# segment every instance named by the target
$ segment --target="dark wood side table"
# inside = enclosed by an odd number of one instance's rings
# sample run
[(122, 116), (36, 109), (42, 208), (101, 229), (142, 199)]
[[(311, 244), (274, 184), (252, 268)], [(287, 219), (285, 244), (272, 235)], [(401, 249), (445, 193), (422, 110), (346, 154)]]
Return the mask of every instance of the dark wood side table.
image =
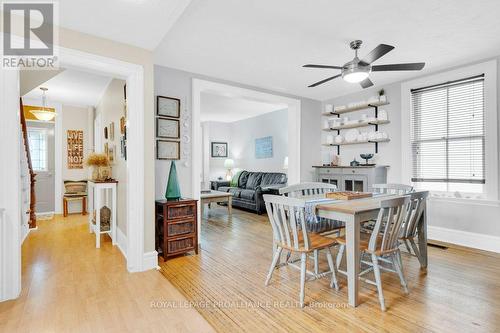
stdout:
[(194, 250), (197, 255), (198, 253), (197, 224), (197, 200), (191, 199), (181, 199), (176, 201), (160, 200), (155, 200), (155, 207), (156, 237), (156, 247), (165, 260), (172, 256), (184, 254)]

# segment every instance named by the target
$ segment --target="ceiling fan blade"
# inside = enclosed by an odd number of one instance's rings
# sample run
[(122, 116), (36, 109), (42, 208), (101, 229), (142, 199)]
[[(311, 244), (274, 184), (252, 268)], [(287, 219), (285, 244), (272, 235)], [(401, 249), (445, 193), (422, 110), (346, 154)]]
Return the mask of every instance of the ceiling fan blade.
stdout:
[(374, 85), (372, 81), (368, 78), (366, 78), (366, 79), (360, 82), (360, 84), (364, 89)]
[(310, 64), (307, 64), (302, 66), (302, 67), (311, 68), (320, 68), (337, 69), (342, 69), (342, 67), (340, 66), (321, 65)]
[(331, 80), (332, 80), (341, 76), (341, 74), (339, 74), (328, 78), (315, 83), (308, 86), (309, 87), (315, 87)]
[(423, 63), (410, 63), (396, 64), (380, 65), (376, 65), (372, 66), (372, 71), (403, 71), (420, 70), (424, 68), (425, 64), (425, 63), (421, 62)]
[(362, 63), (366, 64), (370, 64), (383, 56), (395, 48), (393, 46), (385, 44), (380, 44), (361, 60)]

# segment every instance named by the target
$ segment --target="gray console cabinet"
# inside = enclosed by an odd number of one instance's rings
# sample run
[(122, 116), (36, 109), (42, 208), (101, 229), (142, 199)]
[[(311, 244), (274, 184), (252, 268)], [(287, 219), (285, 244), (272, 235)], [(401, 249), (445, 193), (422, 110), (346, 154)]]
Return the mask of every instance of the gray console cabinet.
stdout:
[(362, 166), (358, 167), (327, 167), (313, 166), (316, 170), (316, 181), (320, 182), (333, 184), (337, 186), (340, 191), (357, 191), (368, 192), (372, 191), (372, 184), (387, 183), (387, 166), (370, 166), (366, 167)]

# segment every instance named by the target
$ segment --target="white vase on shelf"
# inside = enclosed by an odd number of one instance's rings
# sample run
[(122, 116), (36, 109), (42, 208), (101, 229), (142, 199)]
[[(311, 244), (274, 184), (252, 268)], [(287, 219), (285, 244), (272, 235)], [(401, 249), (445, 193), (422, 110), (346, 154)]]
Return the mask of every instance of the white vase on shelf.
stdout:
[(388, 114), (386, 110), (382, 109), (380, 111), (379, 109), (378, 115), (378, 119), (381, 120), (388, 120)]

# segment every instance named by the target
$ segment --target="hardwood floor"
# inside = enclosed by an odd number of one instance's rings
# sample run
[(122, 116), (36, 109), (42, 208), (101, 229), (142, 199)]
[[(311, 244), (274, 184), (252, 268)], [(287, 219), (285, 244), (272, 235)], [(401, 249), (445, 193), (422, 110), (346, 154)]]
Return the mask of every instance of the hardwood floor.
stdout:
[[(173, 308), (173, 304), (181, 304), (187, 300), (157, 271), (151, 271), (131, 274), (127, 272), (125, 260), (118, 248), (112, 246), (109, 237), (102, 236), (100, 249), (95, 249), (95, 236), (88, 233), (87, 216), (72, 215), (67, 218), (57, 217), (53, 220), (40, 221), (38, 230), (31, 232), (23, 245), (22, 290), (21, 295), (17, 300), (0, 303), (0, 332), (214, 332), (212, 328), (194, 308)], [(176, 303), (163, 303), (169, 301)]]
[[(163, 275), (192, 302), (203, 302), (197, 309), (218, 332), (330, 332), (334, 331), (387, 332), (490, 332), (500, 331), (500, 257), (464, 249), (440, 249), (429, 246), (429, 266), (427, 272), (420, 270), (417, 259), (403, 252), (404, 269), (410, 291), (408, 297), (401, 289), (397, 274), (383, 273), (382, 277), (387, 313), (380, 310), (375, 286), (362, 283), (360, 298), (362, 304), (356, 308), (347, 307), (346, 277), (339, 276), (340, 292), (329, 288), (329, 278), (306, 283), (306, 308), (300, 309), (297, 303), (299, 294), (299, 271), (285, 266), (275, 272), (269, 286), (265, 288), (264, 283), (271, 260), (272, 233), (267, 217), (234, 209), (232, 218), (228, 218), (226, 207), (206, 209), (201, 229), (202, 239), (200, 255), (178, 257), (161, 264)], [(326, 269), (327, 265), (325, 257), (321, 255), (320, 269)], [(307, 268), (312, 269), (312, 259)]]

